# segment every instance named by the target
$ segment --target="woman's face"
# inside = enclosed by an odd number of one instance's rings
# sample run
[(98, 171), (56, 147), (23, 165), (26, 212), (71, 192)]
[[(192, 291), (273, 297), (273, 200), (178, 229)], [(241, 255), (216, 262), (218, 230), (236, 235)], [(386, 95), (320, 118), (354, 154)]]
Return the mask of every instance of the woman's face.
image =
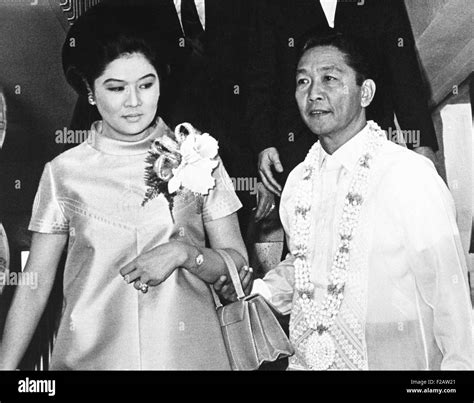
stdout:
[(135, 141), (140, 139), (140, 134), (145, 135), (145, 131), (151, 124), (155, 116), (160, 93), (160, 84), (156, 70), (144, 55), (140, 53), (132, 53), (121, 56), (108, 64), (103, 74), (94, 81), (94, 95), (98, 110), (102, 117), (104, 134), (110, 137), (127, 141)]

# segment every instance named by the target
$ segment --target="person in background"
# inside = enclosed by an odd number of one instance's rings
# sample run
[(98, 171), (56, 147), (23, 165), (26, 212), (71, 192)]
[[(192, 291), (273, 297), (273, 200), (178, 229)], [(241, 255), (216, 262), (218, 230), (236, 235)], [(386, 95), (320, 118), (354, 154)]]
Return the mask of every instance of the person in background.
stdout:
[[(376, 120), (384, 130), (395, 131), (394, 114), (402, 130), (416, 134), (405, 140), (408, 147), (434, 161), (438, 146), (436, 136), (427, 103), (427, 98), (417, 58), (415, 43), (403, 0), (301, 0), (297, 2), (286, 0), (264, 0), (259, 3), (255, 40), (249, 70), (249, 102), (247, 110), (248, 131), (253, 143), (254, 152), (258, 155), (258, 171), (264, 185), (275, 194), (279, 195), (289, 173), (304, 158), (315, 138), (301, 119), (294, 98), (294, 81), (293, 77), (298, 39), (309, 31), (323, 32), (333, 29), (351, 36), (360, 37), (367, 48), (377, 82), (377, 94), (367, 110), (368, 119)], [(396, 136), (393, 140), (404, 141)]]

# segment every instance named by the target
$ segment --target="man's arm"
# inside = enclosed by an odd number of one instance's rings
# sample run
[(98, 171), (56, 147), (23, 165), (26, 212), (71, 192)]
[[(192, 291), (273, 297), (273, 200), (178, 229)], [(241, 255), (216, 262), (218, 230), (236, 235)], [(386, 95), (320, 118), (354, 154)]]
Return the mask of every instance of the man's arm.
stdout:
[(433, 334), (437, 344), (443, 355), (440, 369), (473, 369), (474, 352), (472, 328), (472, 306), (469, 295), (467, 281), (467, 267), (458, 229), (456, 224), (454, 202), (445, 184), (428, 161), (411, 167), (400, 167), (398, 173), (403, 176), (404, 190), (397, 192), (399, 196), (398, 211), (405, 238), (405, 248), (412, 273), (423, 301), (433, 310)]
[(264, 278), (255, 280), (253, 284), (252, 293), (259, 293), (282, 314), (285, 315), (290, 313), (292, 308), (292, 303), (294, 291), (294, 257), (290, 256), (267, 273)]

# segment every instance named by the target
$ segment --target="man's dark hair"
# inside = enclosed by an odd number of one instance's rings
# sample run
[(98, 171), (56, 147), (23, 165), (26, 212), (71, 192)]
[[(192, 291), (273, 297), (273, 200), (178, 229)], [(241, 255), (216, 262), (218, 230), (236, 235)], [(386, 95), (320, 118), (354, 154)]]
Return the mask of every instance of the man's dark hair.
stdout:
[(344, 54), (347, 65), (351, 67), (356, 73), (356, 81), (358, 86), (362, 85), (363, 81), (369, 78), (374, 78), (371, 66), (366, 52), (357, 38), (349, 37), (341, 33), (334, 30), (328, 31), (312, 31), (308, 33), (301, 38), (297, 56), (297, 63), (301, 59), (306, 52), (314, 48), (319, 47), (331, 46), (336, 48)]

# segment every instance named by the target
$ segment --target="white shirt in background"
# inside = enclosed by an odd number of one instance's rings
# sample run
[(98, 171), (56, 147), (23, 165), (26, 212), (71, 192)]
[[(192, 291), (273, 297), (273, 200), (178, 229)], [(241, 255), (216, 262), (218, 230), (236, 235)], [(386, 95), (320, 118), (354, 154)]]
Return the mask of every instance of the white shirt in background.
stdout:
[[(202, 27), (205, 31), (205, 0), (194, 0)], [(175, 7), (181, 26), (182, 30), (183, 28), (182, 24), (181, 9), (181, 0), (173, 0), (174, 2)]]
[(321, 5), (324, 12), (329, 25), (332, 28), (334, 28), (335, 18), (335, 16), (337, 5), (338, 0), (320, 0)]

